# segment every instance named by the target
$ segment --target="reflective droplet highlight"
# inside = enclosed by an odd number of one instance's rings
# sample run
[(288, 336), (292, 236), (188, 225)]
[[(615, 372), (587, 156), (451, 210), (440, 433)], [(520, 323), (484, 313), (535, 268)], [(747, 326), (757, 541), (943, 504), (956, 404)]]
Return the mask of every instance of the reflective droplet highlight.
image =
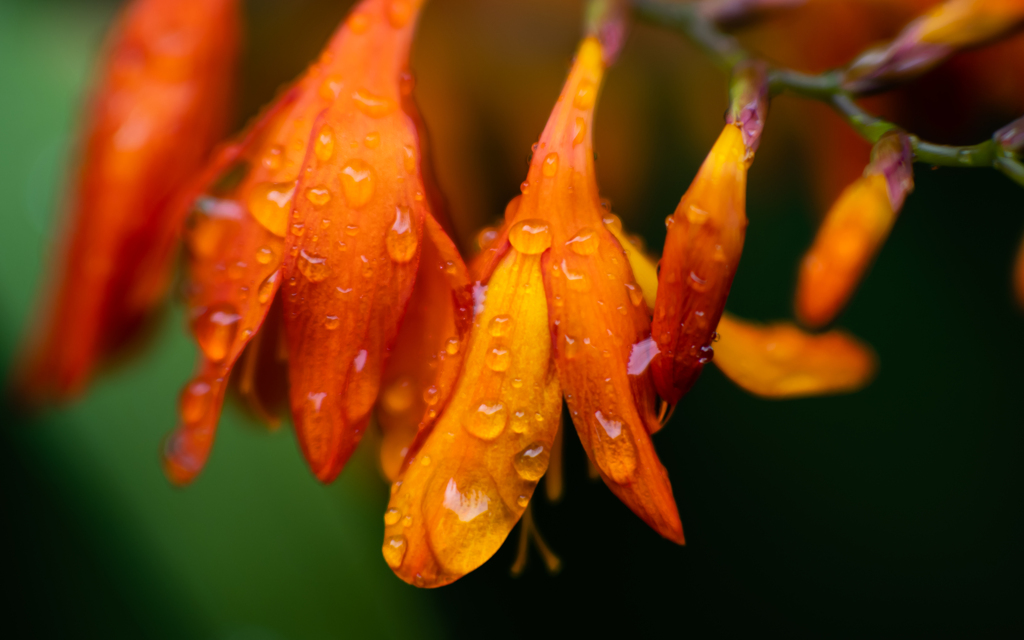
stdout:
[(509, 240), (515, 249), (524, 254), (529, 255), (541, 254), (551, 246), (551, 235), (548, 224), (541, 220), (532, 219), (519, 222), (513, 226), (509, 233)]
[(263, 183), (253, 188), (248, 200), (249, 210), (252, 216), (265, 228), (276, 236), (283, 237), (287, 234), (288, 215), (291, 209), (296, 185), (295, 181), (286, 183)]
[(599, 238), (597, 232), (592, 228), (588, 227), (584, 227), (570, 240), (565, 243), (574, 253), (581, 255), (592, 255), (596, 253), (599, 247)]
[(516, 455), (513, 461), (513, 465), (518, 475), (523, 479), (529, 482), (536, 482), (543, 476), (547, 469), (550, 456), (550, 451), (540, 443), (532, 443)]
[(409, 261), (415, 256), (418, 242), (414, 232), (409, 207), (397, 206), (395, 221), (386, 234), (386, 248), (391, 259), (398, 263), (404, 263)]
[(483, 440), (492, 440), (498, 437), (505, 428), (508, 418), (507, 411), (504, 405), (498, 400), (482, 401), (466, 425), (467, 430), (473, 435)]
[(375, 180), (373, 168), (363, 160), (353, 158), (345, 163), (340, 172), (340, 179), (346, 199), (350, 206), (357, 208), (364, 206), (373, 197), (375, 189)]

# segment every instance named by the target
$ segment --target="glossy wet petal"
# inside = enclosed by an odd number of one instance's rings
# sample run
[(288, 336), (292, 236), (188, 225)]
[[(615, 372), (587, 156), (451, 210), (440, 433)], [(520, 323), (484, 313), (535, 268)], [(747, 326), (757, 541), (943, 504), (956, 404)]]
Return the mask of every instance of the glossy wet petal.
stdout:
[(763, 397), (779, 399), (847, 393), (861, 389), (872, 380), (877, 370), (877, 357), (869, 346), (844, 332), (835, 330), (822, 334), (808, 334), (789, 322), (764, 325), (744, 321), (724, 313), (718, 327), (721, 338), (717, 344), (715, 362), (727, 377), (746, 390)]
[(466, 352), (466, 342), (472, 321), (472, 298), (469, 276), (456, 248), (432, 216), (426, 216), (424, 227), (424, 241), (416, 283), (398, 336), (384, 372), (376, 413), (383, 435), (380, 455), (382, 470), (389, 480), (396, 480), (409, 448), (419, 430), (428, 429), (447, 404), (452, 392)]
[(727, 125), (673, 215), (667, 219), (668, 230), (659, 276), (659, 289), (652, 328), (660, 353), (653, 362), (654, 378), (661, 398), (675, 404), (695, 383), (705, 365), (713, 356), (712, 344), (714, 332), (726, 302), (742, 251), (746, 227), (745, 204), (747, 153), (739, 126)]
[(391, 13), (395, 3), (382, 0), (364, 0), (353, 11), (350, 27), (332, 53), (339, 72), (328, 80), (325, 92), (337, 96), (313, 124), (313, 138), (295, 194), (294, 208), (286, 229), (283, 298), (288, 345), (291, 406), (299, 443), (313, 472), (321, 481), (331, 481), (340, 471), (361, 438), (378, 395), (387, 352), (394, 343), (415, 281), (422, 246), (423, 220), (428, 211), (424, 185), (419, 170), (420, 145), (415, 120), (403, 112), (403, 79), (419, 3), (406, 3), (411, 13), (396, 21)]
[(559, 384), (553, 367), (540, 255), (507, 251), (488, 282), (469, 339), (463, 370), (447, 407), (432, 428), (420, 432), (398, 481), (394, 484), (385, 519), (384, 558), (400, 578), (416, 586), (435, 587), (449, 583), (481, 565), (496, 552), (522, 514), (547, 467), (562, 411)]
[(237, 47), (238, 9), (236, 0), (139, 0), (129, 3), (110, 36), (84, 132), (84, 146), (62, 256), (52, 270), (56, 283), (40, 330), (22, 368), (22, 386), (27, 395), (66, 397), (83, 387), (97, 362), (133, 334), (165, 294), (182, 219), (173, 205), (178, 191), (187, 184), (226, 129)]
[(561, 97), (538, 143), (527, 180), (529, 185), (518, 206), (507, 236), (513, 248), (542, 254), (553, 350), (561, 385), (580, 439), (611, 491), (663, 536), (682, 544), (682, 530), (668, 477), (654, 450), (649, 434), (659, 428), (654, 408), (655, 396), (648, 363), (632, 357), (650, 345), (649, 314), (623, 248), (604, 223), (594, 170), (591, 136), (594, 108), (603, 73), (600, 46), (590, 38), (581, 47)]

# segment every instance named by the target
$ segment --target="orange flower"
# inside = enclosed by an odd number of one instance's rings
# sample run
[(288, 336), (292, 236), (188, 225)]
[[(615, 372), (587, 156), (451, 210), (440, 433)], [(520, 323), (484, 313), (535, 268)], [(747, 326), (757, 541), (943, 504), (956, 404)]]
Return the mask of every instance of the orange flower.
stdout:
[(892, 133), (885, 136), (877, 143), (873, 152), (874, 157), (863, 176), (846, 189), (824, 219), (813, 244), (801, 263), (796, 296), (796, 313), (802, 323), (810, 327), (821, 327), (832, 321), (845, 305), (888, 235), (906, 196), (913, 189), (912, 160), (909, 142), (904, 134)]
[[(184, 388), (180, 405), (181, 423), (165, 447), (165, 468), (175, 483), (193, 480), (209, 455), (228, 377), (238, 358), (260, 330), (276, 297), (280, 299), (292, 414), (301, 448), (315, 476), (327, 483), (338, 474), (363, 435), (383, 379), (393, 382), (404, 376), (415, 396), (417, 386), (433, 388), (429, 409), (388, 392), (383, 405), (399, 415), (386, 426), (403, 434), (431, 421), (445, 400), (462, 356), (457, 346), (468, 324), (468, 275), (453, 244), (430, 211), (416, 111), (410, 96), (412, 82), (406, 66), (420, 2), (362, 0), (339, 29), (318, 62), (260, 118), (237, 144), (225, 148), (208, 170), (204, 196), (198, 199), (189, 235), (188, 299), (193, 332), (202, 350), (198, 375)], [(417, 285), (451, 307), (433, 316), (402, 321)], [(385, 372), (386, 356), (396, 342), (418, 346), (394, 362), (395, 373)], [(410, 309), (424, 314), (426, 305), (417, 298)], [(426, 365), (409, 364), (418, 354)]]
[(591, 137), (594, 109), (605, 66), (601, 42), (591, 36), (582, 43), (566, 84), (535, 150), (523, 193), (507, 207), (505, 226), (474, 264), (476, 306), (463, 368), (450, 400), (433, 427), (419, 432), (393, 490), (385, 520), (384, 558), (400, 578), (417, 586), (437, 587), (451, 582), (484, 563), (499, 547), (524, 512), (538, 482), (547, 469), (560, 421), (563, 393), (585, 450), (612, 491), (663, 536), (681, 544), (684, 536), (667, 476), (655, 453), (649, 434), (659, 429), (649, 364), (649, 314), (623, 248), (603, 220), (594, 170)]
[(668, 229), (659, 277), (659, 289), (652, 328), (659, 351), (653, 362), (654, 379), (661, 397), (674, 405), (688, 392), (713, 354), (712, 342), (741, 256), (747, 222), (745, 214), (746, 175), (759, 141), (767, 109), (767, 94), (763, 67), (745, 67), (734, 82), (733, 101), (727, 124), (673, 215), (666, 219)]
[(177, 193), (200, 167), (228, 124), (229, 91), (233, 83), (238, 36), (237, 0), (136, 0), (127, 6), (110, 35), (91, 104), (68, 229), (55, 275), (55, 288), (40, 323), (40, 331), (24, 358), (19, 381), (25, 394), (38, 399), (50, 396), (65, 398), (82, 389), (99, 361), (131, 337), (164, 296), (182, 219), (174, 205)]

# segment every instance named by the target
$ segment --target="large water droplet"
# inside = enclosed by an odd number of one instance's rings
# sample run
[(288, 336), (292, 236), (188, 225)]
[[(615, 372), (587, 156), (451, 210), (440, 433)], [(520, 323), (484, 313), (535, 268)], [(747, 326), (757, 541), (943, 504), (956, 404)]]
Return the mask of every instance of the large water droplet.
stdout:
[(375, 180), (373, 168), (363, 160), (353, 159), (345, 163), (340, 172), (340, 179), (346, 199), (351, 207), (357, 208), (363, 206), (373, 197), (375, 189)]
[(404, 559), (407, 550), (407, 546), (404, 537), (400, 535), (390, 537), (385, 540), (382, 551), (387, 564), (393, 569), (400, 567)]
[(596, 253), (599, 247), (599, 238), (597, 233), (593, 228), (587, 227), (583, 227), (573, 238), (566, 242), (566, 245), (575, 253), (579, 255), (592, 255)]
[(409, 262), (415, 255), (418, 242), (414, 232), (409, 207), (397, 206), (395, 221), (386, 234), (386, 248), (393, 261), (400, 263)]
[(530, 444), (516, 455), (513, 461), (514, 468), (520, 477), (529, 482), (535, 482), (539, 480), (547, 470), (550, 456), (550, 451), (541, 444), (536, 442)]
[(401, 518), (401, 513), (398, 509), (394, 508), (389, 508), (384, 515), (384, 521), (387, 526), (389, 526), (397, 524)]
[(586, 134), (586, 121), (581, 117), (577, 117), (575, 120), (573, 138), (573, 144), (578, 145), (584, 141)]
[(467, 422), (466, 427), (471, 434), (483, 440), (492, 440), (498, 437), (505, 428), (508, 418), (507, 411), (504, 405), (498, 400), (488, 400), (480, 403), (474, 413)]
[(288, 214), (291, 209), (296, 185), (295, 181), (286, 183), (263, 183), (253, 188), (248, 199), (249, 211), (256, 220), (271, 233), (283, 238), (287, 232)]
[(376, 95), (364, 89), (359, 89), (353, 95), (353, 99), (358, 109), (367, 116), (374, 118), (379, 118), (387, 115), (393, 111), (396, 107), (395, 101), (385, 96)]
[(280, 273), (279, 271), (275, 271), (262, 282), (258, 290), (258, 300), (261, 304), (265, 304), (270, 301), (275, 291), (275, 287)]
[(193, 331), (196, 339), (207, 358), (214, 362), (220, 362), (226, 358), (237, 333), (240, 316), (234, 306), (226, 303), (222, 303), (211, 307), (193, 322)]
[(633, 478), (637, 465), (636, 448), (629, 430), (623, 422), (614, 416), (606, 415), (599, 410), (594, 415), (598, 423), (594, 428), (595, 436), (593, 443), (595, 462), (599, 468), (612, 478), (615, 482), (622, 483), (626, 482)]
[(330, 271), (325, 258), (315, 254), (302, 250), (299, 255), (297, 263), (300, 272), (311, 282), (315, 283), (323, 281), (329, 275)]
[(551, 246), (551, 235), (548, 224), (541, 220), (532, 219), (519, 222), (513, 226), (509, 233), (509, 239), (513, 247), (520, 252), (527, 255), (540, 254)]
[(545, 177), (552, 177), (557, 174), (559, 165), (559, 158), (558, 153), (552, 152), (547, 155), (543, 161), (542, 172)]
[(510, 333), (512, 326), (511, 316), (506, 315), (497, 315), (490, 320), (488, 327), (488, 332), (493, 337), (502, 337), (506, 336)]
[(306, 188), (305, 196), (315, 207), (319, 208), (325, 206), (331, 199), (331, 192), (326, 188), (321, 186)]
[(487, 366), (492, 370), (498, 372), (504, 372), (510, 367), (511, 361), (511, 355), (509, 349), (504, 346), (499, 346), (495, 345), (489, 350), (485, 358)]

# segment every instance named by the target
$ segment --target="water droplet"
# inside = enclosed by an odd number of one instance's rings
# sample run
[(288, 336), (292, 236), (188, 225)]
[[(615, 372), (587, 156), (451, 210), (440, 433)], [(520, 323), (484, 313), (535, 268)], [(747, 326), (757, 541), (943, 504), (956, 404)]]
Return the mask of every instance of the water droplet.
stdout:
[[(326, 78), (321, 84), (319, 91), (320, 96), (327, 100), (333, 101), (339, 97), (344, 87), (342, 79), (339, 76), (333, 75)], [(299, 148), (300, 152), (305, 143), (300, 140), (301, 146)]]
[[(704, 224), (709, 219), (709, 212), (691, 203), (686, 210), (686, 215), (687, 219), (691, 224), (700, 225)], [(673, 216), (669, 216), (670, 220)]]
[(511, 361), (511, 355), (509, 349), (503, 346), (494, 346), (488, 352), (485, 359), (488, 367), (492, 370), (498, 372), (504, 372), (510, 367)]
[(334, 130), (328, 125), (324, 125), (315, 139), (314, 149), (316, 157), (322, 162), (326, 162), (330, 161), (334, 154), (335, 148)]
[(588, 227), (584, 227), (570, 240), (565, 243), (574, 253), (581, 255), (592, 255), (596, 253), (599, 247), (599, 238), (597, 232), (592, 228)]
[(355, 33), (360, 34), (365, 33), (368, 29), (371, 23), (371, 19), (365, 12), (357, 11), (350, 15), (346, 22), (347, 26)]
[(366, 204), (374, 196), (375, 181), (373, 168), (367, 162), (357, 159), (352, 159), (345, 163), (340, 172), (340, 178), (345, 196), (350, 206), (357, 208)]
[(488, 326), (489, 334), (493, 337), (502, 337), (506, 336), (510, 333), (512, 326), (511, 317), (507, 315), (498, 315), (493, 317)]
[(411, 516), (407, 515), (402, 519), (402, 526), (407, 528), (412, 526), (413, 520)]
[(603, 222), (608, 229), (614, 233), (622, 233), (622, 224), (621, 220), (617, 215), (609, 213), (602, 217)]
[(522, 379), (517, 377), (517, 378), (512, 379), (511, 384), (514, 389), (518, 389), (522, 388), (523, 384), (523, 380)]
[(586, 136), (586, 122), (584, 118), (580, 117), (576, 117), (574, 125), (573, 144), (577, 145), (583, 142)]
[(206, 357), (213, 362), (220, 362), (226, 358), (237, 333), (240, 316), (234, 306), (226, 303), (222, 303), (211, 307), (193, 322), (193, 332), (195, 337)]
[(483, 250), (487, 248), (495, 241), (498, 236), (498, 230), (492, 227), (485, 227), (476, 235), (476, 243), (480, 250)]
[(561, 264), (562, 272), (565, 276), (567, 281), (567, 285), (570, 290), (575, 292), (584, 293), (590, 291), (590, 281), (587, 275), (582, 271), (574, 271), (570, 270), (566, 260), (563, 260)]
[(393, 414), (400, 414), (406, 411), (412, 406), (414, 398), (414, 380), (409, 376), (402, 376), (387, 386), (381, 395), (382, 408), (388, 413)]
[(265, 168), (270, 171), (278, 171), (282, 166), (284, 154), (284, 149), (279, 145), (275, 145), (269, 149), (266, 155), (262, 159), (262, 163)]
[(574, 99), (574, 106), (579, 109), (586, 110), (590, 109), (594, 104), (596, 100), (597, 88), (595, 84), (588, 79), (583, 79), (579, 84), (577, 88), (577, 92)]
[(530, 422), (525, 410), (518, 410), (513, 413), (511, 424), (512, 431), (518, 434), (524, 433), (527, 429)]
[(382, 549), (383, 555), (387, 563), (392, 569), (396, 569), (400, 567), (404, 559), (407, 550), (407, 546), (404, 537), (400, 535), (396, 535), (386, 539)]
[(565, 334), (564, 339), (565, 339), (564, 352), (567, 359), (572, 359), (578, 356), (582, 347), (582, 342), (577, 338)]
[(266, 265), (273, 261), (275, 256), (273, 249), (268, 246), (262, 246), (257, 251), (256, 256), (256, 260), (259, 264)]
[(330, 271), (325, 258), (315, 254), (302, 250), (298, 258), (298, 267), (300, 272), (311, 282), (315, 283), (323, 281), (329, 275)]
[(636, 447), (633, 441), (630, 431), (622, 421), (611, 415), (605, 415), (599, 409), (594, 415), (598, 423), (594, 428), (595, 436), (592, 443), (593, 447), (595, 462), (599, 468), (616, 482), (623, 483), (633, 478), (637, 467)]
[(398, 263), (406, 263), (414, 257), (417, 249), (418, 242), (413, 230), (409, 207), (397, 206), (395, 221), (386, 234), (386, 247), (391, 259)]
[(550, 451), (541, 444), (536, 442), (530, 444), (516, 455), (513, 461), (514, 468), (520, 477), (529, 482), (536, 482), (543, 476), (547, 469), (550, 455)]
[(445, 347), (445, 351), (450, 355), (455, 355), (459, 352), (460, 346), (460, 340), (456, 337), (452, 337), (447, 340)]
[(523, 195), (527, 194), (529, 190), (530, 184), (528, 181), (523, 181), (520, 186), (521, 192)]
[(412, 146), (406, 145), (403, 148), (403, 161), (405, 169), (409, 174), (415, 173), (417, 165), (416, 152)]
[(696, 291), (703, 292), (707, 290), (707, 280), (700, 277), (694, 271), (690, 271), (689, 278), (687, 284)]
[(328, 315), (325, 319), (324, 326), (329, 330), (333, 330), (337, 329), (340, 325), (340, 317), (332, 315)]
[(420, 460), (420, 464), (425, 467), (430, 465), (431, 464), (431, 460), (430, 456), (424, 455)]
[(321, 186), (319, 187), (312, 187), (305, 190), (305, 197), (317, 208), (322, 207), (330, 201), (331, 197), (331, 192), (326, 188)]
[(212, 400), (212, 388), (210, 384), (201, 378), (197, 378), (188, 383), (182, 391), (179, 401), (179, 413), (183, 422), (188, 425), (196, 424), (206, 416), (210, 408)]
[(526, 508), (529, 503), (529, 497), (525, 495), (520, 495), (517, 499), (517, 504), (522, 508)]
[(467, 430), (473, 435), (483, 440), (493, 440), (501, 434), (505, 427), (508, 419), (507, 411), (504, 405), (498, 400), (487, 400), (480, 403), (466, 425)]
[(437, 404), (440, 398), (440, 393), (437, 387), (432, 385), (425, 390), (423, 396), (424, 401), (428, 406), (432, 406)]
[(406, 25), (409, 21), (413, 14), (413, 8), (410, 0), (391, 0), (388, 9), (388, 19), (392, 26), (396, 28), (400, 28)]
[(395, 101), (387, 97), (376, 95), (364, 89), (359, 89), (352, 96), (357, 108), (366, 115), (373, 118), (379, 118), (387, 115), (393, 111), (396, 107)]
[(281, 271), (275, 271), (262, 282), (258, 290), (258, 300), (261, 304), (265, 304), (270, 301), (275, 291), (275, 285)]
[(372, 149), (379, 147), (380, 143), (380, 132), (371, 132), (366, 135), (364, 139), (364, 143), (367, 148)]
[(398, 509), (394, 508), (389, 508), (386, 512), (384, 516), (384, 520), (385, 524), (389, 526), (397, 524), (401, 517), (401, 513)]
[(643, 293), (637, 284), (627, 283), (625, 285), (630, 301), (635, 306), (639, 306), (644, 299)]
[[(301, 237), (305, 233), (305, 228), (303, 224), (299, 223), (292, 224), (291, 230), (293, 235)], [(293, 247), (292, 255), (297, 255)]]
[(253, 188), (248, 200), (249, 210), (252, 215), (262, 226), (275, 235), (283, 238), (287, 232), (287, 220), (288, 214), (291, 209), (296, 184), (294, 181), (286, 183), (263, 183)]
[(545, 157), (542, 168), (542, 172), (545, 177), (552, 177), (556, 175), (559, 167), (559, 157), (557, 153), (552, 152)]
[(541, 254), (551, 246), (551, 235), (548, 224), (541, 220), (532, 219), (519, 222), (513, 226), (509, 233), (509, 239), (513, 247), (520, 252), (527, 255)]

